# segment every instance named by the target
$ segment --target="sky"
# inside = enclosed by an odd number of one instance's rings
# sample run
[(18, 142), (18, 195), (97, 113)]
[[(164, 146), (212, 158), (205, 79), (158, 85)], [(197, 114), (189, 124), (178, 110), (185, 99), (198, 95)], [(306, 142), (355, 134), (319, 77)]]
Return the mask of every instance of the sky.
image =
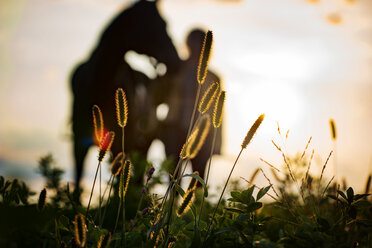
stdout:
[[(214, 158), (212, 173), (214, 185), (221, 185), (237, 154), (244, 136), (259, 114), (265, 113), (266, 117), (252, 143), (244, 153), (234, 173), (235, 178), (248, 177), (258, 166), (270, 171), (258, 158), (263, 158), (280, 168), (283, 163), (281, 156), (272, 144), (272, 140), (283, 146), (277, 130), (277, 122), (284, 134), (289, 130), (285, 145), (290, 156), (303, 151), (309, 138), (313, 137), (305, 156), (315, 149), (313, 172), (318, 173), (331, 150), (335, 150), (329, 162), (338, 164), (338, 178), (347, 177), (348, 182), (358, 189), (362, 189), (368, 174), (372, 172), (372, 69), (372, 2), (368, 0), (300, 0), (161, 0), (158, 4), (162, 15), (168, 23), (168, 32), (182, 57), (187, 56), (184, 40), (188, 32), (196, 26), (214, 31), (214, 42), (210, 68), (221, 76), (226, 94), (223, 155)], [(66, 169), (65, 180), (72, 181), (73, 161), (71, 151), (71, 138), (70, 121), (71, 95), (68, 81), (72, 69), (89, 54), (103, 28), (115, 14), (134, 1), (102, 0), (32, 0), (0, 0), (0, 174), (10, 177), (22, 177), (33, 183), (35, 188), (42, 188), (42, 182), (36, 172), (38, 159), (49, 152), (54, 155), (57, 165)], [(85, 183), (89, 183), (93, 176), (97, 150), (91, 149), (87, 163)], [(129, 54), (133, 67), (146, 70), (147, 60), (135, 54)], [(332, 141), (328, 122), (331, 117), (335, 120), (338, 137), (335, 145)], [(149, 159), (162, 159), (161, 146), (156, 145)], [(328, 177), (334, 175), (330, 165), (325, 172)], [(261, 175), (257, 180), (262, 186), (266, 183)]]

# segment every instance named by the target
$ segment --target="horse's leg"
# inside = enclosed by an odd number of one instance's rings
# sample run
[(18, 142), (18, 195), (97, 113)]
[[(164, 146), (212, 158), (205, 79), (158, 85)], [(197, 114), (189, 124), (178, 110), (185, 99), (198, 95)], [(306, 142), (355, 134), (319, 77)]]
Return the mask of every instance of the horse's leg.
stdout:
[(82, 177), (83, 171), (83, 167), (85, 158), (90, 146), (89, 146), (82, 144), (82, 140), (76, 139), (74, 141), (74, 147), (75, 167), (75, 189), (80, 188), (80, 182)]

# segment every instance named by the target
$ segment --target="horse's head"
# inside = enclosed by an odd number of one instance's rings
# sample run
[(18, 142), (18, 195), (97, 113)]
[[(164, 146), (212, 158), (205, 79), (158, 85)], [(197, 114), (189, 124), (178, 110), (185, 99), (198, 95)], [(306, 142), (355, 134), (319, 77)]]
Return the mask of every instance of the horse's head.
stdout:
[(167, 33), (166, 27), (166, 23), (160, 15), (157, 6), (157, 1), (152, 1), (140, 0), (132, 6), (121, 13), (116, 20), (120, 23), (121, 27), (125, 28), (127, 32), (123, 32), (122, 42), (127, 43), (128, 47), (127, 48), (141, 54), (145, 54), (156, 59), (159, 62), (164, 63), (167, 67), (168, 71), (176, 70), (177, 67), (180, 61), (177, 51)]

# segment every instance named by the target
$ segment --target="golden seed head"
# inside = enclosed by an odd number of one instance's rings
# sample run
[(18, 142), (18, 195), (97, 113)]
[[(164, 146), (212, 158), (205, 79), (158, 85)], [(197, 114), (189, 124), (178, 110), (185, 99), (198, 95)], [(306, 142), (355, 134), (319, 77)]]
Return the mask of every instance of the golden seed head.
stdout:
[(40, 193), (37, 206), (37, 208), (40, 212), (45, 206), (46, 202), (47, 192), (45, 188), (40, 192)]
[(119, 187), (119, 196), (121, 199), (122, 195), (124, 199), (128, 188), (131, 172), (131, 167), (132, 165), (130, 161), (128, 160), (127, 159), (124, 163), (123, 168), (121, 172), (120, 182)]
[(125, 158), (125, 153), (123, 157), (123, 152), (120, 152), (115, 158), (112, 162), (111, 165), (111, 169), (110, 167), (111, 172), (114, 176), (118, 176), (122, 169), (123, 165), (124, 158)]
[(201, 53), (199, 60), (199, 64), (198, 68), (197, 79), (199, 84), (203, 84), (205, 81), (205, 80), (207, 73), (208, 67), (208, 63), (210, 58), (211, 50), (213, 39), (213, 35), (212, 31), (208, 31), (205, 35), (205, 36)]
[(111, 234), (110, 232), (106, 232), (106, 233), (101, 235), (98, 242), (97, 247), (98, 248), (108, 248), (110, 246), (111, 238)]
[[(187, 157), (186, 151), (186, 147), (187, 141), (183, 146), (181, 150), (180, 155), (179, 155), (181, 159), (186, 159)], [(190, 136), (188, 140), (190, 140), (190, 137), (192, 136)]]
[(213, 124), (214, 128), (219, 128), (222, 122), (223, 111), (225, 99), (225, 95), (226, 93), (225, 91), (221, 91), (219, 95), (215, 104), (213, 115)]
[(198, 153), (202, 147), (209, 132), (210, 126), (210, 118), (208, 114), (207, 114), (202, 117), (202, 118), (198, 124), (198, 125), (194, 131), (191, 135), (188, 142), (187, 141), (186, 149), (186, 153), (187, 157), (191, 159), (195, 158)]
[(175, 241), (172, 241), (171, 243), (170, 241), (167, 247), (168, 248), (174, 248), (175, 246)]
[[(196, 188), (198, 181), (198, 180), (193, 177), (191, 177), (191, 179), (189, 183), (188, 190), (192, 189), (196, 189)], [(194, 171), (193, 174), (199, 176), (199, 172), (198, 171)]]
[(263, 114), (258, 117), (258, 118), (254, 123), (248, 132), (241, 146), (243, 150), (244, 149), (245, 149), (252, 139), (254, 135), (264, 119), (265, 115)]
[(333, 140), (336, 140), (337, 136), (337, 133), (334, 119), (330, 119), (329, 122), (331, 131), (331, 135)]
[(105, 155), (111, 148), (115, 135), (115, 133), (111, 131), (112, 132), (106, 132), (106, 133), (102, 139), (99, 145), (99, 153), (98, 160), (101, 162), (103, 159)]
[(200, 102), (198, 110), (201, 114), (204, 114), (209, 108), (215, 97), (216, 96), (219, 89), (219, 83), (217, 82), (215, 82), (211, 84), (205, 92)]
[(181, 204), (177, 210), (176, 214), (179, 216), (180, 216), (187, 212), (192, 202), (193, 197), (194, 195), (195, 189), (191, 189), (187, 191), (183, 197), (182, 203)]
[(122, 88), (118, 88), (116, 91), (115, 97), (116, 107), (117, 117), (118, 125), (123, 128), (124, 127), (126, 126), (128, 117), (128, 107), (127, 102), (126, 95), (123, 89)]
[(92, 108), (93, 118), (94, 130), (96, 141), (99, 144), (101, 141), (104, 135), (104, 124), (101, 110), (100, 109), (97, 105), (94, 105)]
[(75, 215), (75, 220), (74, 224), (75, 230), (75, 236), (76, 242), (79, 247), (84, 247), (86, 243), (86, 235), (87, 229), (84, 216), (83, 215), (79, 213), (80, 214)]

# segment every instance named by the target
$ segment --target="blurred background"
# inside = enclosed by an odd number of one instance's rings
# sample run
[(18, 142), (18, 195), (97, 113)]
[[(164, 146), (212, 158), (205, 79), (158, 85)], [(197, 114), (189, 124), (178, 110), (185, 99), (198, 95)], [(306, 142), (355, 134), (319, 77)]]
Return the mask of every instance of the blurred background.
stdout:
[[(284, 141), (288, 155), (302, 154), (311, 135), (312, 140), (305, 156), (310, 157), (311, 149), (315, 149), (312, 171), (318, 174), (330, 152), (334, 150), (325, 174), (330, 178), (333, 174), (333, 164), (337, 162), (339, 179), (346, 177), (348, 184), (359, 190), (363, 188), (368, 174), (372, 172), (372, 2), (368, 0), (194, 0), (161, 0), (158, 5), (162, 15), (168, 24), (168, 31), (181, 57), (187, 58), (185, 39), (188, 32), (196, 26), (214, 31), (214, 45), (210, 68), (221, 76), (227, 96), (223, 135), (224, 139), (223, 154), (215, 157), (211, 174), (212, 188), (222, 184), (225, 180), (246, 133), (260, 113), (265, 113), (266, 117), (255, 138), (243, 155), (234, 173), (235, 178), (243, 177), (248, 179), (253, 171), (260, 166), (265, 170), (269, 170), (260, 157), (280, 168), (284, 159), (272, 144), (272, 140), (282, 146)], [(59, 166), (66, 170), (64, 177), (65, 181), (73, 181), (73, 165), (70, 114), (72, 101), (69, 80), (72, 69), (90, 53), (102, 31), (114, 15), (134, 1), (112, 0), (32, 0), (1, 0), (0, 8), (0, 176), (22, 178), (32, 184), (33, 190), (39, 190), (44, 183), (36, 172), (39, 158), (49, 152), (53, 154)], [(84, 184), (89, 185), (95, 173), (97, 150), (92, 148), (86, 161)], [(131, 53), (126, 56), (133, 67), (151, 76), (148, 58)], [(164, 157), (163, 146), (155, 141), (148, 158), (157, 166)], [(335, 119), (338, 134), (335, 145), (330, 136), (329, 118)], [(260, 174), (257, 185), (267, 185), (264, 179)], [(279, 137), (277, 123), (279, 123), (283, 138)], [(288, 129), (288, 138), (284, 139)]]

